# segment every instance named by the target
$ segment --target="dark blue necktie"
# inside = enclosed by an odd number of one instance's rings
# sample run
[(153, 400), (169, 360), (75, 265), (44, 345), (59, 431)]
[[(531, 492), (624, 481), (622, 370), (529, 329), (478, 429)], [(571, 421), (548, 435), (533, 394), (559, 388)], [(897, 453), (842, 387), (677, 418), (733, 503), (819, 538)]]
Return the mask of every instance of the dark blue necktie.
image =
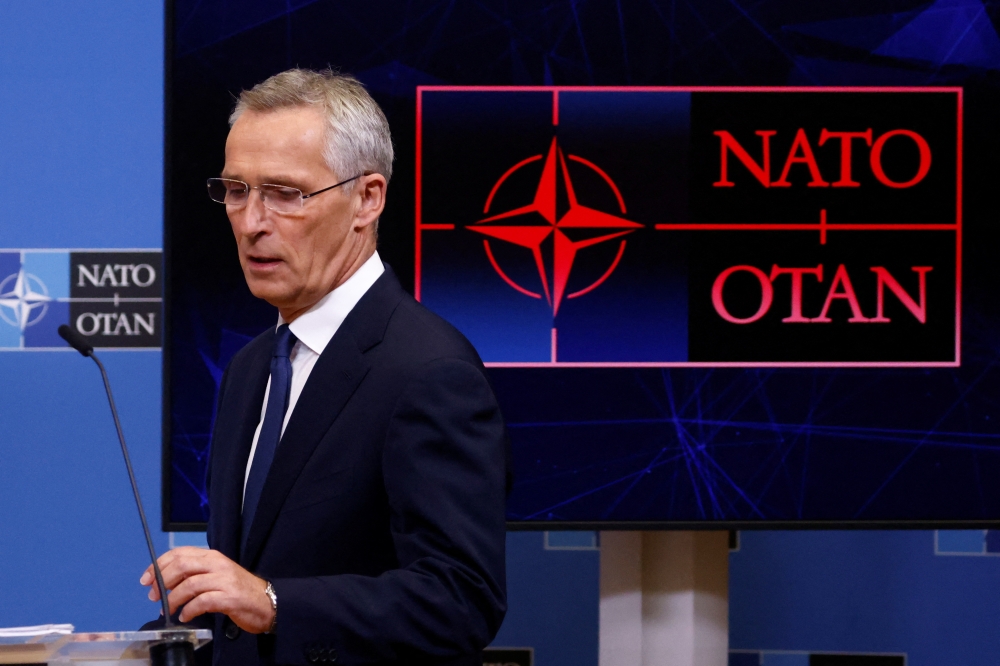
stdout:
[(288, 325), (280, 325), (276, 332), (270, 369), (270, 386), (266, 410), (255, 450), (251, 469), (245, 487), (242, 517), (242, 543), (245, 545), (260, 497), (282, 433), (282, 428), (290, 397), (291, 367), (289, 356), (297, 339), (291, 332)]

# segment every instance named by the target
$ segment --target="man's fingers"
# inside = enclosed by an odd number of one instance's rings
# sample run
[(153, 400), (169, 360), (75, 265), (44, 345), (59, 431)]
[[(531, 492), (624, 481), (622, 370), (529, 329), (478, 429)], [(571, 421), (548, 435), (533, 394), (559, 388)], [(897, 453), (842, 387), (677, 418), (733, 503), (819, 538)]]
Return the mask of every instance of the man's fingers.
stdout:
[[(140, 579), (140, 583), (144, 585), (155, 585), (155, 577), (152, 565), (149, 565), (144, 571)], [(157, 562), (161, 570), (170, 562), (174, 560), (177, 556), (175, 551), (180, 549), (175, 549), (169, 551), (158, 558)]]
[(192, 547), (185, 547), (186, 552), (176, 554), (165, 566), (161, 565), (161, 570), (164, 584), (167, 590), (172, 590), (184, 580), (191, 576), (211, 572), (219, 567), (220, 560), (225, 561), (225, 557), (219, 558), (207, 556), (208, 551)]
[[(260, 624), (266, 624), (267, 620), (256, 617), (261, 611), (254, 608), (263, 604), (263, 582), (219, 552), (193, 547), (181, 547), (164, 554), (158, 561), (162, 573), (165, 591), (161, 591), (155, 581), (152, 566), (147, 568), (139, 582), (150, 586), (149, 599), (159, 601), (162, 593), (168, 593), (168, 606), (171, 614), (181, 609), (180, 619), (183, 623), (206, 612), (219, 612), (231, 615), (236, 612), (247, 626), (257, 629)], [(260, 587), (260, 592), (248, 590), (248, 580), (253, 580), (253, 588)], [(249, 619), (243, 617), (249, 608)]]
[[(176, 560), (179, 557), (183, 557), (191, 555), (196, 556), (204, 556), (205, 553), (212, 552), (202, 548), (188, 546), (183, 546), (171, 550), (159, 557), (157, 561), (161, 571)], [(140, 584), (145, 585), (151, 585), (155, 584), (155, 577), (152, 565), (149, 565), (144, 571), (140, 579)]]
[(139, 581), (141, 585), (151, 585), (155, 583), (155, 578), (151, 564), (144, 571), (141, 576)]
[(168, 593), (168, 601), (171, 614), (175, 613), (177, 609), (202, 594), (212, 591), (221, 591), (219, 576), (212, 574), (199, 574), (187, 578)]
[(179, 617), (181, 622), (186, 622), (200, 615), (210, 612), (220, 612), (225, 613), (228, 609), (226, 603), (227, 596), (225, 593), (217, 591), (210, 591), (199, 595), (185, 605), (182, 612)]
[[(158, 559), (165, 586), (168, 591), (173, 589), (188, 577), (209, 572), (230, 561), (218, 552), (195, 547), (180, 547), (167, 552)], [(151, 564), (146, 570), (140, 580), (141, 584), (151, 586), (147, 597), (153, 601), (159, 601), (161, 593), (156, 582)]]

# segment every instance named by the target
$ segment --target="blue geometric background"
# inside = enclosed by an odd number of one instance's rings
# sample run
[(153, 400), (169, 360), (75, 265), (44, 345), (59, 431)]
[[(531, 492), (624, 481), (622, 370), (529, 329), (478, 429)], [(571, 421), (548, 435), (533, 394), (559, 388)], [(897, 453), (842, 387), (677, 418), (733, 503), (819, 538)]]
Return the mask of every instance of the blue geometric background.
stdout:
[[(273, 321), (273, 311), (248, 296), (219, 216), (202, 194), (200, 180), (218, 170), (232, 94), (287, 66), (341, 66), (363, 80), (386, 111), (393, 128), (398, 157), (388, 205), (380, 225), (380, 252), (406, 283), (412, 274), (415, 87), (419, 85), (960, 85), (965, 87), (965, 225), (962, 368), (934, 370), (490, 370), (512, 435), (516, 477), (508, 517), (535, 525), (564, 520), (578, 527), (605, 521), (710, 521), (749, 524), (795, 521), (828, 525), (1000, 520), (1000, 434), (995, 426), (1000, 390), (1000, 306), (993, 294), (1000, 274), (992, 249), (1000, 238), (994, 221), (992, 161), (999, 152), (1000, 68), (995, 3), (967, 0), (806, 3), (787, 0), (619, 0), (612, 2), (377, 2), (370, 11), (324, 0), (309, 2), (178, 0), (174, 5), (174, 86), (172, 224), (175, 260), (186, 269), (172, 276), (172, 445), (171, 520), (194, 525), (204, 520), (204, 468), (215, 385), (234, 348)], [(196, 244), (218, 248), (218, 273), (205, 271)]]

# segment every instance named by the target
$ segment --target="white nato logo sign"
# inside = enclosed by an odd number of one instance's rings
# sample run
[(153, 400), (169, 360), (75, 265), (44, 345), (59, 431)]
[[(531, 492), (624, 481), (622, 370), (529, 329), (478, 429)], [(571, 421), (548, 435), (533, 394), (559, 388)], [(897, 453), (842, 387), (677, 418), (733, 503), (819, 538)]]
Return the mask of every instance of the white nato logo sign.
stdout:
[(0, 282), (0, 317), (8, 324), (16, 327), (23, 333), (25, 329), (41, 320), (45, 315), (48, 309), (48, 303), (53, 300), (49, 295), (45, 284), (37, 277), (21, 269), (16, 273), (9, 275)]
[(67, 324), (82, 334), (91, 337), (97, 348), (126, 348), (157, 349), (161, 346), (162, 260), (158, 250), (22, 249), (0, 249), (0, 351), (70, 350), (57, 332), (60, 324)]

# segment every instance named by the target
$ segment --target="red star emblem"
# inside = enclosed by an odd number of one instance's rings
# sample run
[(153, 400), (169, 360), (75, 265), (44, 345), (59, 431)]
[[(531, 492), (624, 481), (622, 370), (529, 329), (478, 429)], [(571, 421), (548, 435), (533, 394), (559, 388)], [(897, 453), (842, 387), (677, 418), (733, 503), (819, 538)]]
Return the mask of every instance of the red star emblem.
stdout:
[[(554, 138), (550, 146), (533, 200), (530, 204), (487, 217), (467, 227), (472, 231), (531, 250), (539, 274), (545, 297), (556, 316), (563, 298), (574, 298), (594, 290), (613, 273), (624, 252), (625, 240), (621, 241), (618, 253), (608, 270), (597, 280), (586, 288), (566, 295), (566, 289), (574, 261), (579, 250), (622, 237), (644, 225), (582, 205), (578, 202), (567, 166), (566, 157)], [(497, 273), (513, 288), (526, 295), (536, 298), (543, 296), (516, 283), (502, 270), (494, 257), (488, 239), (483, 239), (486, 253)], [(581, 163), (599, 174), (614, 191), (622, 214), (626, 212), (624, 202), (615, 184), (606, 173), (585, 159), (570, 154), (569, 159)], [(497, 181), (486, 202), (483, 214), (488, 214), (494, 195), (508, 177), (526, 164), (543, 159), (541, 155), (536, 155), (515, 165)], [(566, 233), (567, 229), (616, 230), (573, 241)], [(542, 251), (542, 244), (550, 235), (554, 235), (551, 265), (551, 284)], [(557, 184), (560, 176), (569, 203), (565, 211), (557, 211)], [(511, 224), (520, 221), (524, 224)], [(538, 220), (539, 214), (544, 222)]]

